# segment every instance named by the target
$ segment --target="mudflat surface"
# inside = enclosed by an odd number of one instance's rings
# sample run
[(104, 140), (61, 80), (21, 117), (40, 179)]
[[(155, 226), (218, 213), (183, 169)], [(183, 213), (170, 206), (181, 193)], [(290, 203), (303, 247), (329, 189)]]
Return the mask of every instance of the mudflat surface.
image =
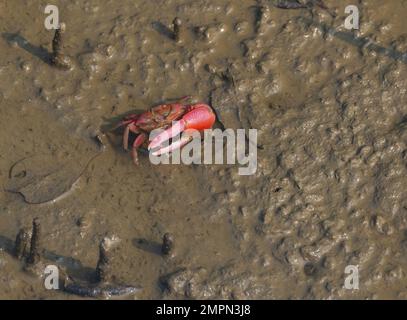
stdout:
[[(128, 298), (344, 299), (407, 298), (407, 40), (407, 1), (357, 1), (361, 15), (360, 30), (351, 32), (343, 28), (345, 3), (325, 0), (334, 18), (324, 9), (302, 10), (284, 10), (275, 8), (272, 1), (231, 0), (173, 1), (88, 0), (84, 1), (54, 1), (66, 26), (64, 53), (72, 58), (75, 67), (69, 71), (60, 71), (47, 64), (53, 33), (44, 28), (44, 1), (0, 1), (0, 146), (0, 298), (37, 298), (76, 299), (75, 295), (45, 289), (42, 280), (25, 273), (22, 263), (10, 255), (14, 239), (20, 228), (30, 226), (34, 217), (40, 217), (47, 263), (57, 265), (84, 281), (91, 279), (97, 262), (99, 241), (106, 235), (118, 237), (121, 241), (112, 260), (116, 281), (142, 287), (141, 291)], [(258, 170), (253, 176), (239, 176), (236, 165), (152, 165), (147, 157), (140, 156), (140, 167), (134, 166), (128, 153), (122, 151), (120, 134), (107, 133), (104, 137), (106, 147), (102, 153), (92, 138), (126, 114), (186, 95), (208, 103), (221, 112), (226, 128), (258, 128)], [(360, 278), (359, 290), (344, 289), (345, 269), (347, 265), (358, 265)], [(161, 240), (165, 232), (171, 232), (175, 243), (174, 257), (166, 259), (159, 254)], [(180, 44), (169, 38), (171, 23), (178, 15), (186, 29)]]

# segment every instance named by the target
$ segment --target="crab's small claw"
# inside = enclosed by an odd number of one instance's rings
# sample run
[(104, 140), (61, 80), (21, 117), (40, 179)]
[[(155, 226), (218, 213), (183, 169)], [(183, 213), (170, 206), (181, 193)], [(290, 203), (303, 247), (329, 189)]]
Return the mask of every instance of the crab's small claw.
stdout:
[[(184, 115), (182, 119), (173, 123), (172, 127), (169, 128), (158, 135), (152, 140), (148, 147), (149, 150), (161, 147), (163, 143), (174, 137), (178, 135), (182, 132), (188, 129), (194, 129), (200, 131), (212, 128), (213, 124), (215, 123), (216, 117), (211, 107), (205, 104), (195, 104), (190, 107), (190, 111)], [(165, 148), (166, 152), (156, 153), (160, 151), (156, 151), (152, 154), (159, 154), (169, 152), (168, 150), (173, 150), (181, 147), (181, 144), (184, 145), (189, 142), (185, 142), (186, 141), (181, 139), (177, 141), (175, 146), (170, 145)]]
[(156, 136), (150, 143), (148, 147), (149, 150), (154, 149), (161, 146), (163, 143), (178, 135), (186, 129), (186, 124), (183, 118), (181, 120), (173, 122), (173, 125), (169, 128), (165, 130), (161, 133)]
[(165, 154), (168, 154), (174, 151), (181, 148), (187, 144), (194, 138), (194, 133), (195, 135), (196, 131), (192, 129), (186, 129), (183, 133), (180, 139), (179, 139), (167, 146), (162, 147), (155, 151), (150, 152), (153, 156), (157, 156)]

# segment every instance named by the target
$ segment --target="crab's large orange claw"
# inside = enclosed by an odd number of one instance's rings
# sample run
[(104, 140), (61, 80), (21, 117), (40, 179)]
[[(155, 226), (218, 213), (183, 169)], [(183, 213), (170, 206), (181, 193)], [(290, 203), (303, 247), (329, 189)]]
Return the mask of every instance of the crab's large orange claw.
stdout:
[[(205, 104), (196, 104), (191, 106), (189, 112), (184, 115), (181, 120), (174, 122), (172, 126), (154, 138), (151, 142), (148, 147), (149, 149), (153, 149), (161, 146), (164, 142), (176, 136), (182, 132), (188, 129), (193, 129), (201, 131), (203, 130), (212, 128), (213, 124), (215, 123), (216, 117), (211, 107)], [(172, 150), (174, 149), (170, 148)]]

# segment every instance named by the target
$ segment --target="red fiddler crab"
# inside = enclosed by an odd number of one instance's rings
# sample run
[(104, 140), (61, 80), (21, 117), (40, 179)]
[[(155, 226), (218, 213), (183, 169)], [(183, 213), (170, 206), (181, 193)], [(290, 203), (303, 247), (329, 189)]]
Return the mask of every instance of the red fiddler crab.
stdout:
[[(159, 155), (171, 152), (182, 147), (192, 140), (192, 131), (196, 130), (201, 131), (212, 128), (216, 118), (215, 113), (209, 105), (201, 103), (186, 105), (180, 102), (176, 103), (158, 105), (143, 113), (139, 114), (132, 114), (125, 117), (115, 128), (125, 126), (123, 137), (123, 146), (125, 150), (128, 150), (129, 133), (131, 132), (137, 135), (132, 146), (132, 155), (133, 161), (137, 166), (138, 162), (138, 150), (148, 138), (148, 134), (155, 129), (166, 129), (164, 131), (153, 138), (148, 146), (148, 150), (157, 149), (151, 154)], [(163, 146), (163, 143), (176, 136), (183, 132), (181, 138), (167, 146)], [(181, 101), (187, 98), (185, 96)]]

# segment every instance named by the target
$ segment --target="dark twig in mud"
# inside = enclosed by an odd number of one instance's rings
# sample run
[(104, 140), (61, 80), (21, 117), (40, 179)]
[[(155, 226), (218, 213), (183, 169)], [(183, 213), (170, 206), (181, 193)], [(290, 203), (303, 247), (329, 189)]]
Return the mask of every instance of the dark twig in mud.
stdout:
[(42, 261), (44, 251), (42, 247), (42, 235), (40, 222), (39, 218), (34, 218), (32, 225), (32, 230), (30, 247), (30, 251), (25, 263), (24, 270), (36, 276), (42, 276), (44, 269), (44, 265)]
[(163, 241), (161, 251), (163, 255), (169, 256), (173, 251), (174, 243), (173, 238), (169, 233), (165, 233), (163, 237)]
[(104, 238), (101, 242), (99, 246), (99, 258), (97, 263), (96, 272), (97, 280), (100, 282), (106, 282), (110, 280), (112, 276), (111, 277), (111, 272), (109, 266), (110, 259), (109, 258), (109, 240), (108, 238)]
[(180, 18), (176, 17), (173, 21), (173, 36), (175, 41), (177, 42), (181, 42), (183, 37), (184, 29), (182, 25), (182, 22)]
[(330, 11), (330, 9), (324, 4), (322, 0), (312, 0), (305, 2), (307, 3), (302, 3), (298, 1), (280, 0), (279, 0), (273, 5), (276, 7), (282, 9), (302, 9), (311, 8), (315, 6), (316, 6), (328, 12), (332, 17), (336, 17), (336, 14)]
[(65, 23), (61, 23), (58, 29), (56, 29), (54, 37), (52, 43), (52, 48), (53, 52), (51, 62), (52, 65), (60, 69), (65, 70), (69, 70), (71, 67), (71, 62), (69, 58), (62, 53), (63, 45), (63, 39), (62, 34), (64, 34), (66, 29), (66, 27)]
[(258, 8), (258, 9), (255, 27), (256, 31), (256, 33), (260, 34), (262, 33), (262, 29), (266, 27), (268, 23), (267, 21), (270, 17), (270, 8), (267, 6), (262, 6)]
[(297, 1), (290, 1), (286, 0), (288, 1), (279, 1), (274, 5), (278, 8), (285, 9), (297, 9), (308, 8), (308, 6), (304, 4), (300, 3)]
[(30, 233), (27, 229), (23, 228), (19, 232), (16, 237), (14, 251), (16, 258), (20, 260), (24, 259), (27, 255), (29, 251)]
[(119, 239), (104, 237), (99, 246), (99, 257), (96, 269), (96, 283), (89, 283), (70, 281), (64, 284), (64, 291), (80, 296), (87, 297), (99, 298), (101, 297), (108, 298), (112, 296), (123, 296), (139, 292), (141, 289), (135, 286), (112, 283), (113, 277), (111, 266), (112, 254), (111, 249), (118, 243)]
[(65, 285), (64, 290), (69, 293), (84, 297), (98, 298), (103, 297), (108, 298), (112, 296), (124, 296), (136, 293), (140, 291), (141, 289), (137, 287), (131, 286), (111, 285), (107, 285), (103, 287), (99, 286), (89, 286), (83, 285), (76, 283), (69, 283), (71, 284)]
[(106, 146), (103, 140), (103, 139), (105, 135), (103, 134), (98, 134), (93, 137), (93, 138), (97, 145), (98, 145), (99, 149), (100, 150), (102, 151), (106, 149)]
[(33, 228), (32, 232), (31, 241), (30, 253), (27, 259), (27, 264), (30, 265), (34, 265), (38, 264), (41, 260), (42, 251), (41, 244), (41, 235), (42, 237), (41, 230), (40, 222), (39, 218), (35, 218), (33, 221)]

